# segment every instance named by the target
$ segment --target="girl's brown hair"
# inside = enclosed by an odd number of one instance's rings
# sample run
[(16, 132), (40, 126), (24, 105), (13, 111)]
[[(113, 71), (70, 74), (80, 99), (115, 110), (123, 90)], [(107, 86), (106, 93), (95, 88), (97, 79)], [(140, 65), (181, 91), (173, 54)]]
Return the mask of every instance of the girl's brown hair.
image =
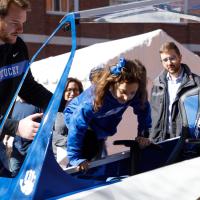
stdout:
[[(136, 60), (131, 60), (125, 59), (125, 64), (121, 71), (118, 75), (111, 73), (111, 68), (113, 68), (113, 66), (108, 66), (106, 67), (98, 73), (94, 74), (93, 73), (93, 78), (95, 86), (94, 111), (97, 111), (96, 112), (102, 107), (104, 99), (106, 93), (110, 88), (110, 87), (116, 83), (125, 83), (123, 82), (130, 83), (138, 83), (139, 87), (137, 92), (141, 100), (142, 104), (146, 101), (147, 97), (147, 93), (146, 88), (147, 83), (146, 70), (144, 66), (139, 60), (135, 59)], [(100, 73), (100, 77), (99, 74)]]

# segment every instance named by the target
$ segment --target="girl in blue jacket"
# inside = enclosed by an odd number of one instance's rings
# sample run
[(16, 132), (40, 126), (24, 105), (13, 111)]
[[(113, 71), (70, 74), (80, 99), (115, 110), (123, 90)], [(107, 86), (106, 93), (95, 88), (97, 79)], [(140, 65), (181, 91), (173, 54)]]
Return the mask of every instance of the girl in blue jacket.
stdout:
[(70, 165), (78, 166), (79, 170), (86, 170), (90, 161), (101, 157), (105, 149), (104, 142), (108, 136), (115, 135), (117, 126), (121, 120), (123, 114), (128, 107), (131, 106), (138, 119), (138, 133), (140, 143), (142, 137), (148, 137), (148, 131), (151, 127), (150, 106), (147, 100), (146, 84), (147, 80), (145, 67), (137, 60), (130, 60), (121, 58), (117, 64), (110, 66), (106, 66), (98, 72), (92, 75), (93, 81), (92, 85), (80, 95), (72, 100), (66, 107), (64, 112), (66, 125), (68, 128), (68, 134), (67, 153)]

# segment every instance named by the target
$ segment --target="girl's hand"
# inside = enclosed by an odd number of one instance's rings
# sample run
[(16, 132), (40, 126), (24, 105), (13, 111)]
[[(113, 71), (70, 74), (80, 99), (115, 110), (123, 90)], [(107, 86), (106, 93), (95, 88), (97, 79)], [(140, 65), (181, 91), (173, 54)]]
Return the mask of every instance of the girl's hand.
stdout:
[(89, 167), (89, 163), (86, 159), (84, 162), (80, 163), (78, 167), (77, 166), (78, 171), (87, 171)]
[(151, 141), (147, 138), (139, 136), (135, 138), (135, 142), (136, 140), (139, 144), (139, 146), (142, 150), (143, 149), (151, 144)]

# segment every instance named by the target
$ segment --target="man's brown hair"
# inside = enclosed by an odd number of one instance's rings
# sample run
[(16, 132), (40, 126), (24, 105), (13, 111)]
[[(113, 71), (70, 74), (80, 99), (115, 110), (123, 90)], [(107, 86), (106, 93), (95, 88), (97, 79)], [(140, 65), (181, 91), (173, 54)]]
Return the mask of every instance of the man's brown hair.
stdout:
[(177, 54), (178, 55), (180, 56), (181, 55), (179, 50), (175, 43), (173, 42), (167, 42), (165, 43), (161, 46), (161, 47), (159, 51), (160, 54), (167, 52), (170, 50), (174, 50)]
[(23, 9), (28, 9), (30, 5), (30, 4), (29, 0), (0, 0), (0, 17), (3, 17), (7, 15), (10, 4), (13, 3)]

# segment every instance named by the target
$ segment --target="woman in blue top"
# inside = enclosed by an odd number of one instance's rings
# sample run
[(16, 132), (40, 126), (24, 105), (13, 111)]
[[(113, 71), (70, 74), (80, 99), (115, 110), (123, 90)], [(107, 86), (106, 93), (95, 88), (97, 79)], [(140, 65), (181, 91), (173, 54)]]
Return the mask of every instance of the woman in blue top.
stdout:
[(129, 106), (133, 107), (133, 111), (137, 115), (138, 123), (138, 134), (139, 138), (138, 141), (142, 142), (141, 138), (148, 137), (148, 131), (151, 127), (150, 106), (147, 100), (146, 84), (147, 80), (145, 67), (137, 60), (132, 61), (121, 57), (119, 61), (116, 65), (111, 66), (107, 66), (92, 76), (93, 80), (93, 85), (82, 93), (82, 94), (72, 100), (67, 106), (64, 111), (65, 117), (65, 122), (68, 129), (68, 138), (67, 153), (70, 165), (78, 166), (79, 170), (84, 170), (88, 168), (88, 164), (90, 160), (99, 158), (104, 149), (104, 142), (108, 136), (115, 135), (117, 126), (121, 120), (123, 114), (128, 107)]

